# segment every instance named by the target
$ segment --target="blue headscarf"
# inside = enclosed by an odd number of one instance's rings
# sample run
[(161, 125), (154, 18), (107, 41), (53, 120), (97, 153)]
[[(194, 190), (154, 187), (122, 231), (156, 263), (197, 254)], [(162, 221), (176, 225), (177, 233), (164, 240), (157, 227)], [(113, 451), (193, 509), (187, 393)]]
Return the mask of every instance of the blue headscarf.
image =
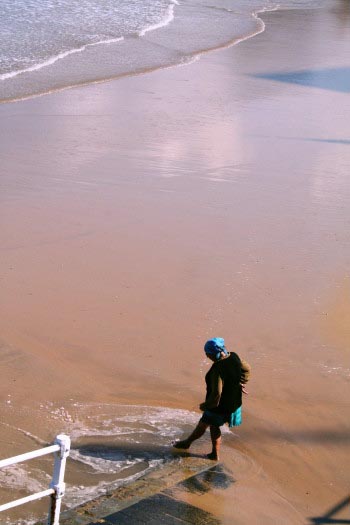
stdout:
[(221, 358), (221, 352), (228, 356), (228, 352), (226, 349), (224, 339), (219, 337), (218, 337), (210, 339), (206, 342), (204, 346), (204, 350), (206, 354), (213, 357), (217, 360)]

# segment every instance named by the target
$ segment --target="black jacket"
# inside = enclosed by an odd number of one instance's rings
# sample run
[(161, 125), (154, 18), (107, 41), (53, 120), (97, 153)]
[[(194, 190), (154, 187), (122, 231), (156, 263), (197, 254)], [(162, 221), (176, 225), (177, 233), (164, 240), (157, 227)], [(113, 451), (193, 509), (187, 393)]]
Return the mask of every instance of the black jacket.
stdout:
[[(205, 378), (207, 390), (206, 397), (207, 408), (213, 412), (223, 414), (229, 414), (233, 412), (242, 405), (242, 389), (241, 385), (243, 373), (241, 360), (238, 355), (232, 352), (228, 357), (214, 363), (206, 375)], [(209, 406), (214, 398), (217, 397), (216, 404), (214, 401), (214, 406)], [(220, 379), (222, 384), (221, 395), (219, 394), (220, 390)]]

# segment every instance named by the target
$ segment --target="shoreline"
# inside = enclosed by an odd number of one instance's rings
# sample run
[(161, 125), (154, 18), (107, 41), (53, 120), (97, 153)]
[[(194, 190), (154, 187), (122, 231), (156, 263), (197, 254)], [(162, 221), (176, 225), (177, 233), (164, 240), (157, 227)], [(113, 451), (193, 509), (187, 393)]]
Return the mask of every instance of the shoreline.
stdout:
[[(19, 95), (12, 97), (0, 98), (0, 104), (14, 103), (48, 95), (75, 88), (82, 88), (86, 86), (108, 82), (116, 81), (123, 78), (136, 76), (151, 73), (160, 70), (176, 67), (188, 66), (208, 53), (230, 48), (258, 35), (265, 30), (265, 25), (263, 20), (259, 15), (280, 10), (289, 10), (293, 11), (301, 8), (283, 8), (277, 6), (275, 7), (263, 7), (252, 12), (249, 17), (261, 26), (244, 36), (237, 36), (233, 37), (227, 41), (210, 47), (201, 49), (195, 52), (179, 57), (179, 62), (175, 63), (171, 61), (163, 65), (144, 67), (134, 71), (128, 71), (119, 73), (103, 78), (90, 79), (74, 83), (68, 83), (56, 88), (50, 88), (45, 91), (37, 91), (29, 94)], [(53, 57), (42, 63), (34, 66), (15, 74), (10, 77), (15, 79), (19, 76), (29, 74), (51, 66), (60, 61), (71, 56), (97, 46), (124, 43), (129, 39), (125, 37), (121, 37), (109, 41), (87, 44), (78, 49), (65, 52), (61, 54), (62, 56)], [(139, 37), (144, 37), (149, 31), (153, 33), (153, 30), (146, 30), (146, 32), (139, 35)], [(159, 26), (155, 31), (162, 28), (164, 26)]]
[[(89, 403), (110, 404), (160, 405), (194, 411), (203, 396), (203, 378), (207, 366), (202, 359), (203, 339), (223, 334), (229, 349), (236, 351), (254, 367), (249, 397), (245, 398), (243, 427), (228, 437), (223, 460), (237, 478), (232, 487), (201, 498), (205, 511), (216, 510), (223, 523), (232, 523), (232, 497), (237, 503), (233, 514), (238, 523), (256, 522), (271, 523), (271, 517), (284, 519), (282, 499), (299, 513), (289, 523), (320, 515), (342, 498), (350, 477), (345, 469), (350, 433), (348, 418), (349, 358), (347, 320), (349, 316), (348, 286), (349, 241), (347, 204), (350, 191), (346, 168), (347, 95), (334, 83), (332, 90), (315, 71), (338, 70), (347, 52), (342, 23), (344, 16), (340, 2), (337, 9), (314, 13), (277, 11), (267, 14), (266, 31), (242, 44), (207, 54), (188, 68), (173, 68), (64, 91), (0, 107), (3, 164), (1, 202), (2, 241), (1, 284), (1, 356), (4, 367), (2, 419), (49, 442), (54, 431), (65, 431), (74, 420), (92, 433), (97, 431), (87, 416)], [(19, 436), (14, 429), (4, 432), (4, 456), (27, 450), (29, 437)], [(319, 85), (313, 85), (291, 74), (302, 69), (312, 71)], [(209, 446), (208, 437), (194, 448), (194, 453), (203, 454)], [(72, 472), (76, 485), (82, 484), (82, 473)], [(139, 425), (150, 424), (145, 416)], [(87, 410), (73, 407), (80, 402)]]

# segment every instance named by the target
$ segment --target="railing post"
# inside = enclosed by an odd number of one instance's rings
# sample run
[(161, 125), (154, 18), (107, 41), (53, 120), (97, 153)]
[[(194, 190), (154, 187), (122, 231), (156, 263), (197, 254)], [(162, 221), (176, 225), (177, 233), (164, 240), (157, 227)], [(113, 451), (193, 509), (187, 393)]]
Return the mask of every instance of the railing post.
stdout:
[(65, 471), (66, 459), (68, 457), (70, 449), (70, 438), (63, 434), (56, 436), (54, 443), (60, 446), (60, 451), (55, 453), (55, 457), (53, 477), (50, 487), (55, 491), (51, 496), (51, 501), (48, 520), (48, 525), (59, 525), (59, 520), (61, 504), (65, 490), (64, 475)]

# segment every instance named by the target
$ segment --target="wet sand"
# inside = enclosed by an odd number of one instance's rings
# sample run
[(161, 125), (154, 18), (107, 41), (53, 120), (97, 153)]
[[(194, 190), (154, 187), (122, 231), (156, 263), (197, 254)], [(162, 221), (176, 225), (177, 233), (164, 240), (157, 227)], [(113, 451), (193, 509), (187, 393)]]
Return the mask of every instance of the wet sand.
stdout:
[[(64, 416), (48, 423), (39, 405), (49, 402), (68, 411), (74, 402), (123, 403), (194, 409), (202, 400), (204, 372), (202, 344), (210, 336), (224, 336), (228, 345), (253, 365), (253, 376), (244, 410), (244, 425), (236, 431), (237, 440), (227, 440), (222, 460), (235, 475), (235, 450), (251, 461), (254, 468), (226, 490), (201, 497), (201, 505), (227, 523), (282, 523), (306, 523), (311, 516), (320, 516), (347, 496), (349, 484), (350, 277), (349, 86), (349, 3), (338, 0), (329, 9), (270, 13), (263, 16), (267, 31), (236, 46), (204, 55), (197, 63), (102, 84), (78, 88), (0, 107), (1, 191), (0, 329), (2, 422), (1, 437), (3, 458), (29, 449), (27, 440), (16, 432), (17, 426), (48, 441), (66, 422)], [(206, 440), (193, 449), (203, 453), (209, 445)]]

